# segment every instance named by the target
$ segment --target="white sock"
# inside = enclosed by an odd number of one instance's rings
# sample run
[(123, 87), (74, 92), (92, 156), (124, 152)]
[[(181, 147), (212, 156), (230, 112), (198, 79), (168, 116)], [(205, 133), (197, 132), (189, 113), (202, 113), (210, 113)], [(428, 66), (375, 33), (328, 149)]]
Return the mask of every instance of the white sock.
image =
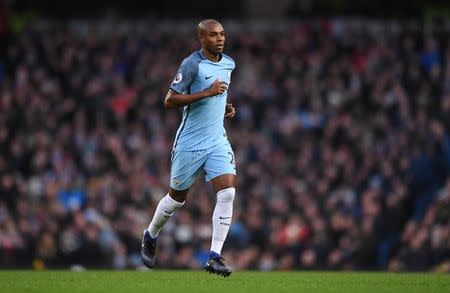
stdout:
[(213, 229), (212, 236), (211, 251), (215, 252), (220, 255), (222, 248), (230, 227), (232, 219), (233, 207), (233, 202), (235, 194), (235, 187), (231, 187), (222, 190), (217, 193), (217, 200), (213, 214), (212, 221)]
[(168, 194), (160, 200), (151, 222), (149, 225), (148, 230), (151, 237), (156, 238), (158, 235), (161, 229), (165, 224), (172, 216), (174, 212), (184, 205), (184, 202), (181, 203), (176, 201)]

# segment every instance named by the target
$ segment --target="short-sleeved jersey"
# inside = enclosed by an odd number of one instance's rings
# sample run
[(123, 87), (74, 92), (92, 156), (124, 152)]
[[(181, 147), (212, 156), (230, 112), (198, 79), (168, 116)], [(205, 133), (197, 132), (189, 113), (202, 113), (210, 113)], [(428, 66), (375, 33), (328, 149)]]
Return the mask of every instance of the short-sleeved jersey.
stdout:
[[(222, 144), (228, 143), (226, 132), (224, 128), (224, 118), (227, 99), (227, 90), (224, 93), (202, 99), (191, 104), (183, 107), (182, 114), (182, 120), (175, 137), (173, 148), (177, 150), (188, 151), (202, 150)], [(235, 67), (235, 62), (227, 55), (221, 53), (221, 59), (217, 62), (210, 61), (203, 55), (201, 50), (193, 53), (182, 62), (178, 71), (170, 87), (174, 91), (180, 94), (190, 94), (202, 91), (210, 87), (213, 82), (217, 79), (225, 82), (230, 86), (231, 78), (231, 73)]]

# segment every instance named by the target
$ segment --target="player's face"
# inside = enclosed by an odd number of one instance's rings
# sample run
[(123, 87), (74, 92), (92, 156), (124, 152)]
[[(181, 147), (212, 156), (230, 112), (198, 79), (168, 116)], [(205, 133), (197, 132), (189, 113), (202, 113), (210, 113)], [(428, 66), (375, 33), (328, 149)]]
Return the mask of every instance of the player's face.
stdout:
[(210, 52), (214, 54), (218, 54), (222, 52), (224, 47), (225, 39), (225, 33), (223, 28), (221, 24), (213, 23), (215, 24), (211, 24), (205, 32), (202, 37), (202, 42), (204, 47)]

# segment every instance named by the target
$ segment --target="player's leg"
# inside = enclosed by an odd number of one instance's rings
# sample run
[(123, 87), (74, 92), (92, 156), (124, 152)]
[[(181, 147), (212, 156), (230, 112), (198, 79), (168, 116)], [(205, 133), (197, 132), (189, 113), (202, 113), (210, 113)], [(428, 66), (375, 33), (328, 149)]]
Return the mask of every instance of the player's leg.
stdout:
[(233, 204), (235, 193), (235, 174), (224, 174), (210, 180), (216, 193), (216, 203), (213, 214), (212, 220), (213, 228), (211, 244), (211, 252), (214, 252), (220, 255), (232, 221)]
[(144, 232), (142, 238), (142, 245), (141, 254), (143, 262), (148, 268), (153, 268), (156, 262), (156, 248), (157, 238), (159, 233), (162, 228), (179, 208), (181, 208), (183, 205), (189, 189), (179, 191), (174, 189), (170, 188), (169, 193), (159, 201), (159, 202), (152, 219), (148, 227)]
[(152, 238), (157, 238), (158, 235), (161, 229), (177, 210), (183, 206), (187, 195), (190, 188), (183, 190), (176, 190), (170, 187), (168, 194), (161, 199), (158, 204), (151, 222), (150, 223), (147, 230), (149, 234)]
[(177, 210), (182, 207), (184, 203), (190, 188), (198, 174), (200, 169), (203, 164), (204, 158), (197, 152), (186, 152), (174, 151), (172, 155), (171, 164), (171, 173), (170, 188), (168, 194), (160, 200), (148, 228), (144, 231), (142, 239), (142, 258), (145, 265), (149, 267), (153, 267), (155, 263), (156, 247), (156, 240), (160, 231)]
[(207, 271), (225, 276), (229, 276), (232, 270), (226, 267), (221, 256), (221, 251), (230, 227), (232, 219), (233, 208), (233, 204), (235, 193), (235, 176), (236, 172), (233, 152), (230, 145), (226, 145), (217, 148), (212, 151), (205, 163), (205, 170), (206, 180), (211, 182), (216, 193), (216, 203), (212, 219), (213, 232), (212, 235), (210, 255), (205, 267)]

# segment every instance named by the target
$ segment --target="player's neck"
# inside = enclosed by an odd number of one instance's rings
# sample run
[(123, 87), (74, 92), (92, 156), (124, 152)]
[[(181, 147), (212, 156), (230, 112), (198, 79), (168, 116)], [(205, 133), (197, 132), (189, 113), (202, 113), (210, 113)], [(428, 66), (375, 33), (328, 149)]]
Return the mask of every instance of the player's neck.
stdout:
[(214, 54), (203, 48), (202, 47), (201, 51), (204, 57), (205, 57), (209, 60), (213, 62), (217, 62), (221, 59), (221, 55), (220, 53), (216, 54)]

